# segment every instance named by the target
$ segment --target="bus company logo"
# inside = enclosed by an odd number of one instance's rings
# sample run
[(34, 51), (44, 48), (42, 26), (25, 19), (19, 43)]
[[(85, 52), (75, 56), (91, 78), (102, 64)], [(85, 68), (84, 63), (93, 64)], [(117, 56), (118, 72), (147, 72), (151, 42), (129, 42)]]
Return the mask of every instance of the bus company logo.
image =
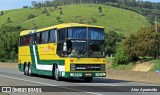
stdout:
[(49, 52), (50, 51), (52, 47), (49, 45), (44, 47), (44, 52)]
[(11, 92), (11, 87), (2, 87), (2, 92)]

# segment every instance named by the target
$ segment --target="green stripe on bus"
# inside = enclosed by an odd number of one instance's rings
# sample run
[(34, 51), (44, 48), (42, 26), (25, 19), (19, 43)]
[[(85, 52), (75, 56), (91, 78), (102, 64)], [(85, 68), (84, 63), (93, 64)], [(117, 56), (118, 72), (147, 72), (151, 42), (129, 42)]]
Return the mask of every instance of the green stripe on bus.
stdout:
[[(44, 70), (40, 70), (36, 68), (35, 59), (34, 53), (33, 50), (33, 46), (32, 45), (28, 46), (30, 47), (31, 56), (30, 54), (32, 62), (32, 73), (43, 75), (52, 75), (52, 71)], [(51, 65), (55, 63), (57, 63), (59, 65), (64, 65), (65, 61), (63, 60), (40, 60), (39, 56), (38, 49), (37, 45), (35, 45), (35, 50), (37, 58), (37, 64), (40, 65)]]

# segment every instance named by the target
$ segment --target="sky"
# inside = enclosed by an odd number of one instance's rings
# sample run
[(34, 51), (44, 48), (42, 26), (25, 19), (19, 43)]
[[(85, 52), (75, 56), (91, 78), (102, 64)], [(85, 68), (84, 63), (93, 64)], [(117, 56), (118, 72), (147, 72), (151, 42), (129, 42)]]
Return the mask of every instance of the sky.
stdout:
[[(0, 11), (4, 10), (8, 10), (13, 9), (22, 8), (24, 6), (31, 6), (31, 2), (34, 1), (46, 1), (44, 0), (0, 0)], [(145, 1), (158, 2), (160, 2), (160, 0), (142, 0)]]
[(31, 6), (31, 2), (34, 1), (45, 1), (43, 0), (0, 0), (0, 11), (4, 10), (8, 10), (13, 9), (22, 8), (24, 6)]
[(160, 2), (160, 0), (142, 0), (145, 1), (156, 2)]

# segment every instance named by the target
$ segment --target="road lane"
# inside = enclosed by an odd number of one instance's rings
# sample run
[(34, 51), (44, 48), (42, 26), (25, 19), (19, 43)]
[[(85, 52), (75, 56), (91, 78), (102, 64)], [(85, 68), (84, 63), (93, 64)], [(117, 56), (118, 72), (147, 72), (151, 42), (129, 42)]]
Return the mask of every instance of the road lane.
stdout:
[[(23, 73), (20, 73), (17, 69), (11, 68), (0, 68), (0, 85), (3, 86), (60, 86), (60, 89), (69, 89), (73, 91), (74, 92), (67, 92), (63, 93), (58, 92), (54, 92), (54, 94), (57, 93), (58, 93), (62, 95), (67, 95), (66, 93), (68, 93), (68, 95), (101, 95), (117, 95), (117, 93), (115, 92), (84, 92), (86, 89), (81, 88), (77, 89), (76, 89), (73, 87), (67, 87), (63, 88), (62, 86), (94, 86), (89, 89), (96, 90), (100, 85), (103, 91), (103, 89), (106, 89), (101, 86), (159, 86), (160, 85), (150, 84), (142, 83), (126, 81), (119, 80), (115, 80), (103, 78), (97, 78), (93, 79), (93, 82), (89, 83), (87, 83), (81, 80), (69, 79), (64, 80), (66, 81), (56, 81), (54, 80), (50, 77), (39, 76), (35, 76), (31, 77), (23, 75)], [(123, 92), (118, 92), (118, 95), (157, 95), (155, 94), (160, 95), (157, 93), (141, 93)], [(44, 95), (42, 92), (41, 95)], [(80, 91), (80, 92), (76, 92), (76, 91)], [(82, 90), (83, 92), (81, 92)], [(25, 94), (24, 92), (23, 94)], [(59, 94), (55, 94), (57, 95)]]

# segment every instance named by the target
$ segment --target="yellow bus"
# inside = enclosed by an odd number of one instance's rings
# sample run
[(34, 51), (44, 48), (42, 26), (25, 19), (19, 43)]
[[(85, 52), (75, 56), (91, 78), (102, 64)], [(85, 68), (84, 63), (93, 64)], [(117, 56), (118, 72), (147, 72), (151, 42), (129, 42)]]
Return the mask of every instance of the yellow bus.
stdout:
[(100, 26), (91, 25), (75, 23), (63, 23), (65, 24), (61, 24), (41, 29), (33, 30), (26, 30), (21, 32), (20, 35), (19, 39), (18, 62), (18, 66), (19, 70), (23, 72), (25, 76), (26, 75), (29, 76), (33, 74), (52, 76), (55, 80), (59, 81), (63, 78), (79, 78), (89, 82), (92, 81), (93, 77), (105, 77), (106, 75), (105, 67), (106, 61), (105, 57), (103, 55), (103, 46), (102, 46), (104, 42), (104, 28)]

